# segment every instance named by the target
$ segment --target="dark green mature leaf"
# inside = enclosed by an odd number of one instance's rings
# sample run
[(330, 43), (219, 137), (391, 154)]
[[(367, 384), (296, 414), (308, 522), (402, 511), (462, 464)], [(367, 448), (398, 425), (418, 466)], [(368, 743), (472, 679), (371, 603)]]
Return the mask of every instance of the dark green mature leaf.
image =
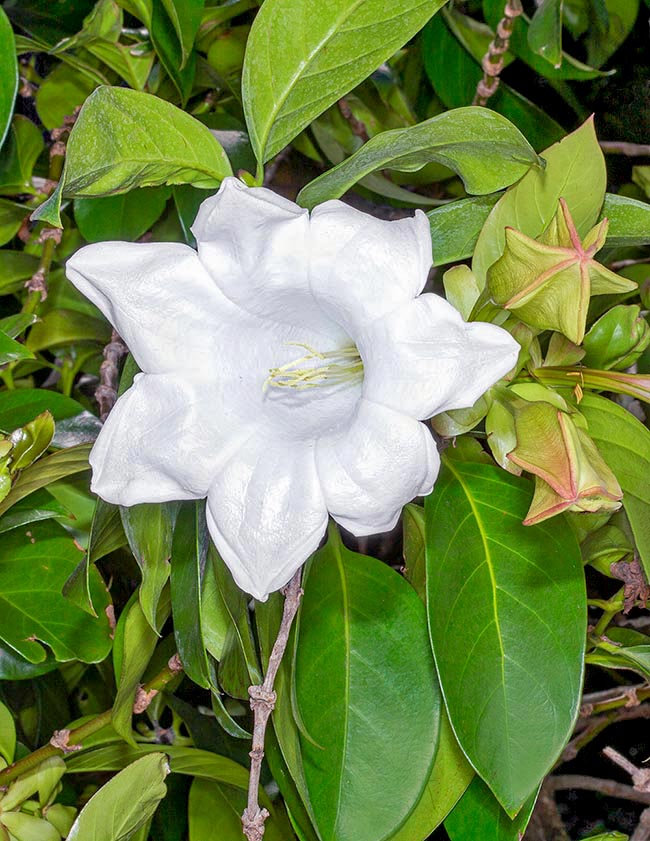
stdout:
[(156, 752), (135, 761), (100, 788), (84, 807), (75, 821), (67, 837), (69, 841), (118, 841), (128, 841), (142, 825), (148, 821), (167, 791), (164, 781), (170, 770), (167, 756), (161, 752)]
[(480, 283), (484, 283), (488, 268), (501, 256), (505, 246), (505, 227), (511, 226), (532, 238), (539, 236), (557, 212), (559, 198), (565, 198), (580, 236), (584, 237), (596, 222), (603, 203), (606, 183), (605, 161), (595, 134), (593, 118), (589, 118), (581, 127), (542, 153), (546, 166), (545, 170), (532, 169), (515, 185), (507, 190), (490, 213), (478, 239), (471, 267)]
[(84, 444), (56, 452), (51, 455), (42, 458), (22, 472), (14, 484), (10, 493), (0, 503), (0, 516), (13, 505), (36, 490), (58, 480), (83, 471), (89, 469), (88, 461), (89, 445)]
[(599, 219), (607, 218), (609, 222), (606, 244), (609, 247), (620, 247), (646, 245), (650, 243), (650, 203), (639, 201), (622, 195), (607, 193)]
[(22, 359), (33, 359), (34, 355), (25, 345), (17, 341), (9, 336), (0, 329), (0, 365), (4, 365)]
[(126, 192), (132, 188), (187, 183), (200, 187), (215, 187), (232, 172), (226, 153), (207, 128), (192, 117), (169, 103), (152, 95), (123, 88), (101, 87), (89, 97), (81, 111), (68, 141), (65, 167), (58, 189), (32, 216), (54, 225), (61, 226), (59, 211), (62, 198), (106, 196)]
[(434, 266), (450, 263), (471, 257), (482, 227), (495, 204), (500, 199), (500, 193), (486, 196), (477, 196), (459, 200), (427, 212), (431, 229)]
[(590, 434), (606, 462), (614, 473), (624, 493), (623, 504), (633, 532), (637, 548), (646, 574), (650, 576), (650, 486), (647, 479), (650, 474), (650, 431), (628, 411), (610, 400), (591, 393), (585, 393), (579, 407), (580, 411), (587, 420)]
[(109, 603), (109, 598), (99, 575), (95, 570), (91, 580), (93, 598), (100, 611), (96, 620), (69, 603), (61, 594), (62, 586), (79, 559), (81, 551), (70, 536), (51, 520), (31, 524), (27, 530), (15, 529), (0, 535), (0, 638), (29, 662), (39, 663), (45, 660), (46, 652), (39, 641), (49, 645), (58, 661), (79, 659), (85, 662), (97, 662), (103, 659), (111, 648), (109, 620), (104, 612)]
[(16, 94), (18, 89), (18, 68), (13, 30), (4, 10), (0, 7), (0, 146), (2, 146), (11, 122)]
[(25, 280), (27, 280), (37, 271), (39, 260), (37, 256), (18, 251), (4, 249), (0, 251), (0, 294), (4, 295), (13, 292), (20, 290), (23, 286)]
[(337, 532), (331, 529), (328, 544), (314, 556), (307, 575), (300, 617), (295, 672), (297, 702), (310, 740), (301, 738), (305, 778), (316, 823), (322, 841), (376, 841), (396, 831), (415, 805), (428, 778), (436, 748), (439, 729), (440, 702), (425, 625), (424, 607), (411, 587), (390, 568), (375, 559), (350, 552), (342, 544)]
[(62, 505), (45, 489), (41, 489), (15, 505), (0, 518), (0, 533), (35, 522), (47, 519), (72, 519), (72, 513)]
[(31, 330), (26, 343), (30, 350), (37, 351), (63, 345), (90, 342), (104, 345), (110, 340), (111, 328), (105, 320), (78, 311), (63, 309), (53, 309), (48, 312)]
[(537, 790), (531, 795), (515, 818), (511, 819), (501, 807), (489, 788), (479, 777), (475, 777), (471, 784), (445, 821), (445, 829), (452, 841), (466, 841), (470, 838), (479, 838), (483, 841), (518, 841), (522, 838), (536, 801)]
[[(389, 841), (422, 841), (423, 837), (427, 836), (441, 823), (463, 795), (475, 775), (473, 769), (467, 761), (455, 737), (447, 716), (443, 709), (441, 720), (441, 726), (437, 753), (429, 779), (420, 799), (404, 825), (395, 834), (390, 836)], [(462, 841), (467, 841), (471, 838), (484, 838), (478, 834), (465, 837)]]
[(195, 683), (207, 689), (210, 685), (210, 673), (202, 629), (201, 606), (201, 581), (209, 545), (205, 516), (205, 506), (196, 502), (186, 502), (181, 505), (174, 530), (172, 550), (171, 579), (171, 594), (174, 629), (178, 652), (187, 674)]
[(9, 647), (4, 647), (0, 644), (0, 680), (26, 680), (34, 678), (52, 671), (58, 668), (57, 660), (50, 654), (40, 663), (34, 664), (21, 657)]
[(14, 237), (20, 228), (29, 213), (29, 209), (22, 205), (5, 199), (0, 199), (0, 246), (4, 245)]
[(313, 0), (266, 0), (255, 20), (248, 40), (242, 79), (244, 107), (252, 145), (259, 162), (264, 163), (277, 153), (317, 116), (369, 75), (417, 32), (432, 15), (444, 4), (444, 0), (332, 0), (326, 4)]
[[(586, 598), (580, 550), (570, 527), (559, 519), (533, 527), (522, 526), (531, 498), (531, 485), (491, 465), (447, 459), (432, 495), (426, 500), (428, 613), (434, 654), (452, 725), (466, 755), (511, 816), (517, 813), (549, 770), (570, 734), (578, 712), (585, 642)], [(466, 703), (470, 694), (478, 703)]]
[[(178, 91), (183, 105), (185, 105), (191, 93), (196, 70), (196, 54), (192, 52), (188, 54), (181, 44), (174, 23), (167, 11), (167, 7), (175, 5), (173, 0), (152, 0), (151, 28), (150, 32), (153, 45), (162, 64)], [(187, 6), (191, 14), (194, 15), (195, 0), (190, 0), (186, 3), (182, 0), (183, 4)]]
[(10, 431), (32, 420), (37, 415), (48, 410), (56, 420), (72, 417), (83, 411), (83, 407), (76, 401), (57, 392), (40, 389), (19, 389), (0, 393), (0, 430)]
[(157, 220), (163, 212), (170, 193), (165, 187), (151, 189), (137, 189), (128, 193), (91, 199), (76, 199), (74, 203), (74, 214), (77, 225), (83, 237), (89, 242), (96, 242), (113, 240), (134, 241), (144, 234)]
[[(480, 64), (465, 48), (450, 31), (441, 16), (435, 16), (425, 28), (423, 35), (423, 51), (426, 72), (438, 96), (447, 108), (456, 108), (468, 105), (473, 101), (478, 81), (483, 77)], [(563, 129), (541, 109), (501, 81), (499, 88), (490, 100), (490, 107), (504, 115), (522, 131), (535, 149), (543, 148), (562, 137)]]
[(309, 209), (329, 199), (338, 198), (363, 177), (380, 169), (389, 168), (401, 171), (414, 171), (431, 162), (441, 163), (457, 173), (463, 181), (467, 192), (474, 194), (489, 193), (506, 187), (523, 176), (531, 166), (539, 163), (539, 158), (518, 129), (502, 116), (487, 109), (470, 106), (443, 113), (417, 125), (384, 132), (374, 136), (350, 157), (306, 186), (298, 196), (298, 202)]
[(531, 49), (540, 55), (556, 68), (562, 63), (562, 8), (563, 0), (542, 0), (532, 18), (528, 31), (528, 43)]
[(12, 121), (0, 159), (0, 195), (13, 195), (36, 192), (32, 184), (32, 175), (35, 164), (44, 147), (44, 142), (41, 132), (33, 122), (24, 116), (16, 115)]
[(153, 8), (160, 2), (165, 9), (174, 28), (181, 48), (182, 58), (181, 67), (185, 66), (192, 48), (201, 20), (205, 0), (153, 0)]

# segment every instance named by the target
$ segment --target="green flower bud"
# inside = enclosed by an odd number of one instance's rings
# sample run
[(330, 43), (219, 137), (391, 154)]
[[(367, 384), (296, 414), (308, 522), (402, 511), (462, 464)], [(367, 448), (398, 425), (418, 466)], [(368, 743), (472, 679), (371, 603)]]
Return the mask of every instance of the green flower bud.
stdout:
[(614, 307), (597, 320), (585, 336), (583, 344), (586, 354), (583, 361), (586, 367), (603, 370), (620, 370), (630, 367), (640, 356), (650, 343), (650, 327), (641, 314), (640, 308), (635, 305), (619, 305)]

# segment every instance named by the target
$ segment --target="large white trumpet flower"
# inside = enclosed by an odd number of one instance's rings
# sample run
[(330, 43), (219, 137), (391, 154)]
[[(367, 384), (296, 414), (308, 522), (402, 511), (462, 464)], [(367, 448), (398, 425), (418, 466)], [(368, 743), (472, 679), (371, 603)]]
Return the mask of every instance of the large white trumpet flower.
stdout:
[(434, 294), (421, 294), (432, 261), (429, 223), (422, 211), (403, 221), (382, 221), (333, 200), (310, 213), (265, 188), (249, 188), (232, 177), (201, 206), (193, 227), (199, 252), (185, 245), (109, 242), (82, 247), (67, 263), (68, 278), (103, 312), (128, 345), (143, 373), (117, 402), (91, 451), (92, 489), (105, 500), (122, 505), (207, 497), (207, 520), (211, 536), (239, 586), (260, 600), (284, 585), (320, 543), (329, 515), (357, 536), (391, 530), (406, 502), (432, 490), (440, 465), (434, 440), (422, 420), (446, 410), (471, 406), (481, 394), (515, 365), (519, 346), (507, 332), (489, 323), (466, 323), (450, 304)]

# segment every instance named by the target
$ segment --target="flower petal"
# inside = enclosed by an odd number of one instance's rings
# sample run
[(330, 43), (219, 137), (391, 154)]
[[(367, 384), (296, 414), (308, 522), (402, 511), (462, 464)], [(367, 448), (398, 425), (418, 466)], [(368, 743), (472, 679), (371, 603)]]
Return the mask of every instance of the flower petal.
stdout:
[(205, 497), (222, 462), (228, 458), (244, 431), (241, 417), (228, 413), (228, 408), (216, 393), (217, 388), (194, 380), (188, 375), (140, 375), (136, 376), (134, 384), (117, 402), (110, 414), (90, 454), (90, 462), (93, 469), (91, 489), (108, 502), (129, 506), (144, 502), (158, 502)]
[(182, 244), (105, 242), (84, 246), (67, 261), (66, 272), (71, 282), (101, 310), (127, 344), (141, 369), (154, 373), (183, 370), (188, 366), (208, 369), (214, 342), (212, 337), (216, 315), (225, 303), (223, 297), (201, 264), (194, 250)]
[(364, 365), (364, 397), (421, 419), (452, 409), (471, 407), (481, 395), (515, 365), (520, 348), (515, 339), (505, 330), (495, 325), (481, 322), (465, 323), (458, 312), (443, 298), (427, 293), (371, 324), (357, 339)]
[(415, 216), (395, 221), (380, 220), (338, 201), (329, 201), (315, 208), (311, 217), (311, 286), (316, 299), (324, 309), (354, 337), (360, 328), (418, 295), (424, 287), (432, 261), (430, 226), (424, 212), (417, 210)]
[(208, 493), (207, 520), (212, 539), (240, 588), (262, 601), (272, 592), (284, 586), (298, 568), (318, 546), (327, 526), (327, 513), (315, 464), (313, 445), (300, 445), (253, 434), (223, 467)]
[(418, 495), (426, 495), (431, 491), (439, 470), (440, 461), (435, 443), (429, 430), (421, 423), (387, 407), (362, 399), (355, 417), (346, 433), (321, 439), (318, 443), (316, 461), (328, 509), (335, 520), (357, 536), (384, 532), (394, 527), (404, 505)]
[(343, 335), (314, 301), (309, 285), (309, 213), (292, 202), (265, 188), (249, 188), (236, 178), (225, 178), (218, 193), (202, 203), (192, 229), (196, 238), (199, 256), (204, 266), (227, 297), (247, 311), (266, 319), (271, 318), (282, 323), (309, 327), (337, 338)]

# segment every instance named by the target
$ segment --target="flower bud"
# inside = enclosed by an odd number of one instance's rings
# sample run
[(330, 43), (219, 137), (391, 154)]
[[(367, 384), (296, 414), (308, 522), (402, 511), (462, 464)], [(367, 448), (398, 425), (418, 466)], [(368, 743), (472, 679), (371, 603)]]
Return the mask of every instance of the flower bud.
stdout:
[(563, 511), (588, 512), (616, 511), (620, 507), (623, 494), (618, 481), (604, 461), (592, 439), (576, 423), (570, 415), (546, 403), (539, 402), (515, 407), (517, 447), (507, 456), (513, 463), (535, 475), (535, 493), (524, 524), (529, 525), (538, 523)]
[(585, 336), (583, 344), (586, 354), (583, 361), (587, 367), (603, 370), (613, 369), (622, 370), (631, 366), (640, 356), (650, 343), (650, 328), (637, 305), (619, 305), (614, 307), (597, 320)]

